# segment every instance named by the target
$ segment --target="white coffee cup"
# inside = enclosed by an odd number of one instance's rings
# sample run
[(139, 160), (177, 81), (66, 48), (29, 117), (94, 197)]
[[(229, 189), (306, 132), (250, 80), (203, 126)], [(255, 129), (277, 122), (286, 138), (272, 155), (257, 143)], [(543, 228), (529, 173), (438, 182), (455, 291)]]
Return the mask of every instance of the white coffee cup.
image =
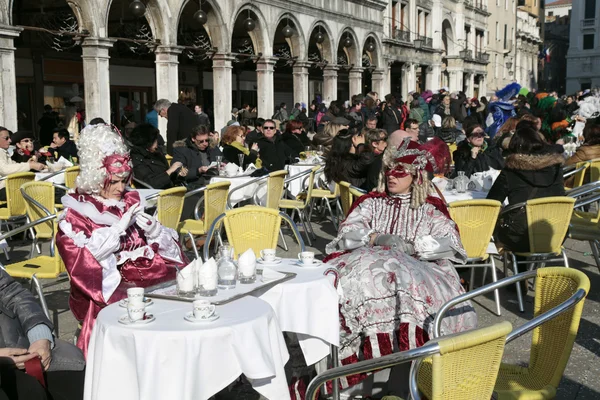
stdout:
[(131, 304), (143, 304), (144, 302), (144, 288), (136, 287), (132, 288), (127, 289), (128, 303)]
[(132, 322), (138, 321), (143, 319), (145, 314), (145, 305), (142, 303), (135, 303), (129, 302), (127, 306), (127, 310), (129, 318)]
[(309, 251), (305, 251), (298, 254), (298, 259), (304, 264), (308, 265), (312, 265), (314, 262), (314, 252)]
[(274, 249), (264, 249), (260, 251), (260, 254), (263, 260), (268, 262), (273, 261), (275, 260), (276, 256), (276, 250)]
[(193, 303), (193, 314), (196, 319), (206, 319), (211, 317), (215, 312), (216, 306), (208, 301), (206, 300), (195, 300)]

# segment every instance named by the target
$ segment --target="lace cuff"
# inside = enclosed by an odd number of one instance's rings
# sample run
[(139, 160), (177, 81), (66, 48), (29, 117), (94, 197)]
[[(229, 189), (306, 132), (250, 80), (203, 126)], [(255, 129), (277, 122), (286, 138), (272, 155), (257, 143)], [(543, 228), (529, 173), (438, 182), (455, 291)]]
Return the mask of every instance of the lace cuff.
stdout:
[(165, 259), (177, 263), (182, 263), (183, 261), (181, 257), (181, 249), (177, 243), (178, 235), (175, 230), (162, 226), (157, 235), (157, 236), (153, 238), (147, 236), (148, 244), (158, 244), (158, 253)]

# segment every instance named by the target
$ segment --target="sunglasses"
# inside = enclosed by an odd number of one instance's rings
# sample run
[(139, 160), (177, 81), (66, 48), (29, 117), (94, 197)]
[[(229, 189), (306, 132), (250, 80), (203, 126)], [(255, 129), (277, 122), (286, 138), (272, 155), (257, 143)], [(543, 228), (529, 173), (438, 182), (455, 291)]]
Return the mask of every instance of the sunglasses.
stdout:
[(476, 132), (472, 132), (470, 136), (476, 138), (481, 138), (485, 137), (485, 133), (483, 132), (478, 131)]
[(21, 141), (21, 142), (30, 143), (33, 141), (30, 139), (24, 139), (22, 140)]
[(203, 139), (205, 140), (196, 140), (196, 143), (207, 143), (210, 141), (207, 139)]
[(267, 126), (263, 126), (263, 129), (270, 130), (274, 130), (275, 128), (276, 127)]
[(8, 140), (9, 138), (9, 136), (4, 136), (0, 138), (0, 139), (4, 140)]

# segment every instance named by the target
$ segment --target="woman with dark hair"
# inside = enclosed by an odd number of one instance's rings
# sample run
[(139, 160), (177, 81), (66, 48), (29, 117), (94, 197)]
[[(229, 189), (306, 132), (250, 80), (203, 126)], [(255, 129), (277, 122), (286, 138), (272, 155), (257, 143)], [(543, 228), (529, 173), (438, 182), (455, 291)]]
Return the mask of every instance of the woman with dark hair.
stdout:
[(365, 144), (365, 137), (359, 134), (353, 129), (342, 129), (333, 139), (331, 149), (327, 156), (324, 169), (324, 173), (328, 182), (335, 182), (346, 181), (357, 187), (362, 187), (367, 178), (369, 166), (374, 161), (374, 153), (370, 151), (361, 151)]
[(576, 152), (565, 162), (565, 165), (571, 165), (579, 162), (588, 161), (593, 159), (600, 158), (600, 125), (591, 121), (587, 122), (583, 131), (584, 144), (578, 148)]
[(306, 146), (311, 147), (312, 144), (306, 133), (303, 128), (303, 123), (299, 120), (295, 119), (288, 122), (286, 126), (285, 130), (281, 137), (284, 143), (298, 154), (305, 151)]
[(469, 127), (466, 133), (466, 139), (459, 143), (457, 149), (453, 154), (453, 159), (455, 163), (455, 174), (459, 171), (464, 171), (466, 176), (469, 177), (474, 173), (487, 171), (491, 169), (501, 170), (504, 166), (504, 162), (501, 149), (488, 139), (486, 139), (484, 129), (479, 125), (474, 125)]
[(132, 147), (130, 153), (133, 165), (133, 176), (157, 189), (167, 189), (182, 181), (187, 174), (187, 169), (183, 167), (182, 162), (175, 162), (170, 166), (162, 153), (158, 147), (159, 130), (150, 124), (140, 124), (133, 129), (129, 137)]
[[(562, 166), (564, 162), (562, 146), (547, 143), (542, 135), (528, 121), (517, 124), (517, 129), (510, 142), (508, 149), (510, 153), (506, 160), (506, 165), (498, 177), (486, 198), (497, 200), (503, 203), (508, 198), (509, 205), (520, 203), (533, 199), (554, 196), (564, 196), (563, 170)], [(497, 229), (495, 235), (498, 240), (512, 251), (523, 252), (529, 251), (527, 220), (522, 207), (513, 212), (509, 212)]]
[(243, 164), (242, 166), (245, 170), (249, 164), (254, 164), (257, 168), (261, 168), (262, 164), (258, 152), (259, 148), (257, 143), (254, 143), (250, 149), (245, 147), (245, 141), (246, 135), (244, 127), (238, 126), (230, 126), (225, 131), (222, 138), (224, 159), (239, 166), (239, 156), (240, 154), (244, 155)]

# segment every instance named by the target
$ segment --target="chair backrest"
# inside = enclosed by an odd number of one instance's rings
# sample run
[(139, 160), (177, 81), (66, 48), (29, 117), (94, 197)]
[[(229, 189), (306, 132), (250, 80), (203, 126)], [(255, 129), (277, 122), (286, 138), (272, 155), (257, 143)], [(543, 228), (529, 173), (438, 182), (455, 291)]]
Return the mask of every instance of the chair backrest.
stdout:
[[(31, 222), (39, 220), (39, 219), (55, 213), (55, 188), (51, 182), (43, 181), (32, 181), (22, 185), (21, 189), (23, 197), (25, 200), (27, 216)], [(54, 227), (55, 221), (50, 221), (33, 226), (38, 238), (51, 239), (54, 234)]]
[(172, 156), (168, 154), (166, 155), (165, 156), (166, 160), (169, 166), (170, 166), (172, 162), (173, 156)]
[[(537, 327), (533, 331), (529, 367), (529, 375), (532, 375), (531, 380), (543, 386), (550, 385), (557, 388), (560, 382), (569, 359), (578, 330), (585, 299), (583, 299), (570, 309)], [(572, 268), (556, 267), (537, 268), (534, 307), (534, 318), (565, 301), (581, 288), (589, 294), (590, 282), (588, 277), (582, 272)]]
[(26, 172), (22, 173), (10, 174), (5, 180), (6, 184), (7, 208), (9, 217), (20, 216), (26, 214), (26, 205), (20, 189), (23, 184), (34, 181), (35, 177), (35, 174), (30, 172)]
[(184, 187), (176, 187), (174, 188), (167, 189), (158, 193), (157, 206), (157, 220), (164, 226), (173, 229), (177, 229), (180, 221), (183, 208), (185, 192), (188, 190)]
[(353, 202), (364, 195), (366, 193), (358, 189), (353, 186), (350, 186), (349, 190), (353, 197)]
[(526, 207), (529, 239), (531, 253), (552, 253), (559, 254), (567, 232), (573, 211), (575, 200), (576, 199), (564, 196), (546, 197), (527, 201)]
[(353, 196), (350, 191), (350, 183), (344, 181), (340, 181), (339, 183), (340, 197), (340, 201), (343, 213), (347, 216), (353, 202)]
[(66, 168), (64, 173), (65, 175), (65, 186), (71, 189), (75, 188), (75, 181), (80, 171), (80, 167), (78, 166), (73, 166), (73, 167)]
[(228, 180), (223, 182), (218, 182), (207, 185), (204, 194), (204, 216), (203, 218), (205, 229), (208, 229), (216, 218), (224, 212), (226, 208), (228, 194), (231, 183)]
[(278, 210), (259, 206), (246, 206), (237, 209), (229, 210), (225, 213), (225, 217), (223, 221), (229, 243), (234, 249), (235, 257), (251, 248), (254, 252), (256, 257), (260, 257), (260, 250), (268, 248), (276, 248), (279, 236), (279, 232), (281, 223), (281, 217)]
[(306, 195), (304, 201), (305, 206), (309, 205), (311, 201), (312, 197), (312, 192), (314, 188), (315, 178), (316, 173), (322, 168), (320, 165), (316, 165), (318, 166), (313, 167), (309, 175), (308, 182), (306, 190)]
[(583, 167), (582, 169), (575, 174), (574, 173), (573, 182), (571, 188), (576, 188), (582, 186), (585, 176), (586, 172), (589, 168), (591, 163), (587, 162), (580, 162), (576, 164), (576, 169)]
[(448, 143), (448, 148), (450, 155), (451, 159), (451, 163), (452, 165), (454, 164), (453, 155), (454, 151), (458, 150), (457, 149), (457, 144), (455, 143)]
[[(506, 337), (512, 330), (511, 322), (505, 321), (495, 325), (455, 335), (440, 338), (438, 342), (440, 350), (439, 354), (432, 355), (431, 362), (425, 362), (421, 364), (418, 379), (419, 389), (428, 395), (431, 400), (473, 400), (488, 399), (492, 396), (505, 346)], [(423, 373), (425, 369), (430, 369), (429, 373)]]
[(267, 192), (266, 203), (265, 205), (267, 208), (278, 209), (280, 201), (283, 195), (284, 187), (284, 183), (287, 176), (288, 172), (284, 170), (281, 170), (270, 173), (267, 179)]
[(449, 212), (451, 217), (458, 226), (462, 243), (467, 253), (468, 258), (487, 258), (487, 248), (494, 230), (499, 213), (502, 206), (500, 202), (493, 200), (467, 200), (449, 203)]
[(600, 180), (600, 158), (598, 159), (594, 159), (589, 161), (590, 163), (590, 168), (589, 166), (590, 172), (590, 182), (596, 182)]

